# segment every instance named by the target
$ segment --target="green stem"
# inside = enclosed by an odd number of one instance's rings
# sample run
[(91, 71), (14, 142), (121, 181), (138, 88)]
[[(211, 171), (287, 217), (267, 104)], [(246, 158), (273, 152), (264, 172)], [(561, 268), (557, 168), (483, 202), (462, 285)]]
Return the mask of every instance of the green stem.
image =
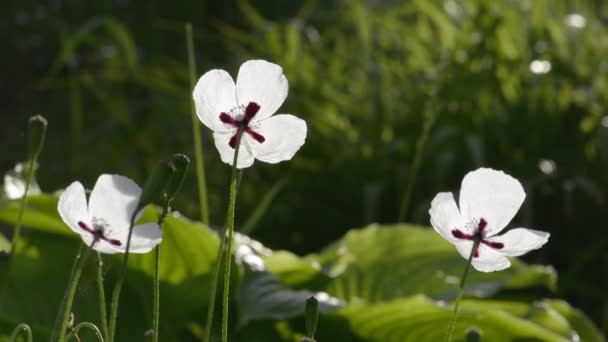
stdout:
[(60, 328), (59, 337), (58, 341), (65, 341), (66, 331), (75, 293), (78, 286), (79, 280), (83, 269), (87, 259), (91, 252), (93, 246), (96, 241), (93, 241), (91, 245), (85, 251), (83, 256), (81, 256), (81, 249), (77, 255), (76, 260), (80, 259), (76, 267), (69, 284), (65, 304), (63, 311), (63, 319)]
[(103, 262), (101, 254), (98, 251), (98, 263), (97, 278), (99, 297), (100, 314), (101, 326), (104, 340), (108, 340), (108, 326), (107, 317), (106, 302), (104, 285), (103, 280)]
[(108, 341), (113, 342), (115, 334), (119, 300), (121, 290), (127, 271), (129, 253), (135, 218), (137, 212), (134, 212), (132, 216), (130, 221), (129, 232), (126, 245), (125, 254), (121, 271), (118, 278), (113, 292), (109, 325), (109, 330)]
[[(195, 160), (195, 164), (198, 188), (200, 204), (201, 220), (205, 225), (209, 225), (209, 219), (207, 191), (204, 163), (204, 159), (201, 135), (200, 124), (196, 112), (194, 102), (191, 98), (191, 116), (194, 142)], [(192, 28), (192, 24), (188, 23), (185, 26), (187, 48), (188, 52), (188, 63), (190, 87), (191, 92), (194, 90), (196, 77), (196, 69)]]
[(71, 135), (71, 157), (70, 170), (72, 174), (76, 174), (79, 167), (79, 151), (81, 147), (80, 145), (82, 133), (82, 102), (81, 89), (77, 72), (75, 70), (74, 73), (70, 78), (69, 83), (69, 96)]
[(410, 204), (412, 191), (421, 165), (422, 158), (424, 147), (425, 147), (436, 118), (436, 111), (431, 104), (427, 104), (427, 111), (426, 111), (421, 135), (417, 141), (415, 151), (414, 157), (410, 171), (409, 171), (399, 212), (399, 222), (405, 221)]
[(10, 254), (11, 256), (15, 251), (17, 242), (20, 236), (22, 226), (22, 222), (25, 210), (27, 199), (27, 195), (33, 179), (38, 156), (34, 155), (28, 163), (28, 170), (24, 192), (23, 196), (21, 200), (17, 220), (15, 225), (14, 232), (11, 245)]
[[(231, 250), (232, 237), (234, 226), (234, 218), (237, 184), (237, 170), (236, 166), (242, 133), (240, 130), (237, 134), (237, 138), (231, 176), (229, 205), (227, 210), (225, 226), (220, 235), (220, 244), (216, 260), (216, 264), (214, 269), (209, 298), (205, 336), (204, 342), (210, 342), (213, 323), (213, 319), (218, 286), (219, 282), (219, 271), (221, 266), (226, 262), (226, 267), (227, 273), (224, 274), (224, 282), (222, 320), (222, 334), (224, 331), (224, 314), (226, 317), (226, 327), (227, 323), (228, 312), (226, 303), (230, 291), (226, 287), (226, 282), (229, 282), (230, 262), (230, 250), (227, 251), (226, 245), (229, 245)], [(226, 229), (229, 233), (229, 236), (226, 236)]]
[(217, 287), (219, 280), (219, 270), (223, 262), (223, 258), (226, 240), (225, 237), (225, 230), (222, 230), (222, 234), (224, 234), (220, 236), (220, 244), (217, 255), (216, 260), (216, 264), (214, 268), (209, 298), (208, 303), (209, 301), (207, 316), (207, 320), (205, 328), (205, 335), (204, 342), (211, 342), (211, 333), (212, 329), (215, 304), (217, 293)]
[(228, 229), (228, 234), (225, 251), (224, 258), (225, 265), (224, 270), (223, 297), (222, 314), (222, 342), (228, 342), (228, 324), (229, 302), (229, 297), (230, 281), (232, 244), (233, 238), (235, 214), (237, 186), (237, 175), (238, 171), (237, 166), (239, 148), (243, 132), (240, 128), (237, 132), (237, 136), (233, 161), (230, 188), (230, 194), (229, 205), (227, 213), (226, 229)]
[[(159, 325), (160, 303), (160, 244), (155, 247), (155, 270), (154, 274), (153, 315), (153, 342), (159, 342)], [(163, 210), (157, 221), (160, 228), (162, 229), (162, 225), (165, 218), (169, 210), (169, 203), (167, 202), (163, 208)]]
[(26, 342), (32, 342), (33, 339), (32, 334), (31, 328), (27, 324), (23, 323), (17, 326), (13, 331), (10, 337), (9, 342), (14, 342), (21, 331), (25, 332), (26, 336)]
[(452, 337), (453, 332), (456, 320), (457, 313), (462, 296), (465, 283), (475, 251), (478, 247), (481, 240), (477, 239), (474, 242), (468, 259), (461, 279), (457, 296), (455, 301), (451, 319), (448, 330), (448, 333), (446, 339), (447, 342), (450, 342)]
[(103, 342), (105, 341), (98, 327), (93, 324), (89, 322), (83, 322), (76, 325), (76, 326), (66, 337), (66, 341), (68, 341), (73, 337), (77, 337), (78, 341), (79, 340), (77, 336), (78, 332), (83, 328), (87, 328), (91, 330), (95, 333), (96, 336), (98, 341)]

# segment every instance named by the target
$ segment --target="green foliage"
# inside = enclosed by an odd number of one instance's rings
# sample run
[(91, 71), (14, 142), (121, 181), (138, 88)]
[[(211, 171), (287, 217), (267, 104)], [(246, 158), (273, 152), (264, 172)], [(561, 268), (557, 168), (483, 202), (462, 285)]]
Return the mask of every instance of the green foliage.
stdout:
[[(233, 279), (238, 290), (233, 298), (239, 317), (231, 327), (237, 341), (292, 341), (303, 336), (305, 328), (303, 323), (306, 299), (316, 293), (321, 314), (317, 334), (319, 341), (434, 341), (442, 338), (451, 312), (449, 304), (456, 285), (446, 280), (463, 267), (465, 260), (435, 232), (428, 228), (400, 226), (374, 226), (352, 231), (320, 253), (300, 258), (288, 252), (273, 252), (242, 236), (237, 239), (239, 259), (245, 260), (239, 276)], [(555, 285), (555, 274), (551, 269), (527, 265), (513, 258), (513, 267), (506, 271), (488, 274), (472, 273), (456, 328), (457, 340), (462, 340), (466, 329), (473, 327), (480, 329), (485, 340), (500, 341), (523, 339), (541, 341), (565, 340), (576, 334), (584, 341), (604, 341), (587, 317), (564, 301), (540, 298), (551, 295)], [(30, 196), (24, 218), (25, 232), (13, 256), (2, 259), (8, 269), (0, 279), (4, 286), (0, 293), (0, 341), (5, 341), (13, 327), (21, 321), (31, 325), (36, 339), (45, 339), (52, 329), (57, 308), (68, 279), (70, 267), (80, 239), (63, 224), (56, 211), (57, 196), (43, 194)], [(161, 271), (161, 341), (193, 341), (199, 336), (204, 318), (210, 280), (219, 242), (217, 234), (200, 224), (176, 214), (167, 217), (163, 229)], [(153, 254), (132, 256), (118, 320), (118, 339), (138, 341), (151, 325)], [(99, 322), (94, 266), (91, 262), (85, 269), (73, 310), (77, 322)], [(105, 255), (106, 288), (111, 288), (121, 261), (120, 257)], [(13, 223), (16, 217), (17, 201), (5, 201), (0, 205), (0, 222)], [(159, 213), (159, 208), (148, 208), (142, 221), (154, 221)], [(243, 248), (248, 251), (249, 259), (243, 257)]]

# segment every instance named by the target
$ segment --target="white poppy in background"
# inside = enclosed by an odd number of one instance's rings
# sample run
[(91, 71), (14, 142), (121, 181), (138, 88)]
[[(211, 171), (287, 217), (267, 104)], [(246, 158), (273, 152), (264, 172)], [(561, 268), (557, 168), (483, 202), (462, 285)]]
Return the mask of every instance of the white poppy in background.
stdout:
[(440, 235), (453, 244), (464, 258), (469, 258), (475, 239), (480, 241), (472, 259), (472, 264), (478, 271), (489, 272), (505, 269), (511, 265), (507, 256), (520, 256), (531, 250), (538, 249), (548, 241), (550, 234), (546, 232), (522, 228), (511, 229), (499, 236), (495, 235), (503, 230), (516, 214), (524, 200), (525, 193), (519, 181), (501, 171), (485, 168), (480, 169), (467, 173), (462, 182), (459, 201), (460, 209), (456, 203), (451, 192), (438, 193), (433, 200), (429, 211), (432, 226)]
[[(131, 217), (137, 206), (142, 190), (135, 182), (125, 176), (103, 174), (98, 179), (89, 197), (88, 206), (84, 186), (79, 182), (75, 182), (65, 189), (58, 202), (58, 210), (62, 219), (72, 230), (80, 235), (84, 242), (89, 246), (95, 241), (92, 248), (100, 252), (109, 254), (118, 253), (125, 253)], [(155, 223), (147, 223), (134, 226), (129, 251), (133, 253), (147, 253), (161, 242), (162, 234), (159, 225)], [(136, 221), (141, 217), (143, 210), (136, 215)]]
[(251, 166), (256, 159), (269, 163), (276, 163), (291, 159), (305, 141), (307, 130), (306, 122), (290, 114), (273, 115), (283, 103), (288, 93), (288, 82), (280, 66), (263, 60), (251, 60), (241, 64), (236, 83), (226, 71), (217, 69), (209, 71), (202, 76), (195, 87), (193, 93), (197, 115), (203, 124), (213, 130), (214, 141), (223, 162), (232, 165), (238, 129), (243, 130), (236, 168), (245, 168)]

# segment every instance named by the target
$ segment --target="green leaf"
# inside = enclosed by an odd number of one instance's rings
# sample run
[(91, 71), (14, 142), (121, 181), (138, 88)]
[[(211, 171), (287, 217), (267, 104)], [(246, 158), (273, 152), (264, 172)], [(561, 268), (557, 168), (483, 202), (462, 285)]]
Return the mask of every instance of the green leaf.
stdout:
[[(326, 251), (317, 256), (319, 262), (326, 267), (344, 268), (343, 273), (333, 279), (326, 290), (341, 299), (351, 300), (356, 298), (371, 302), (384, 301), (419, 294), (424, 294), (435, 298), (448, 299), (454, 298), (466, 260), (461, 257), (453, 246), (442, 238), (433, 229), (404, 225), (370, 226), (363, 229), (350, 231), (346, 236), (329, 246)], [(502, 289), (522, 289), (532, 287), (543, 287), (551, 290), (555, 289), (556, 276), (552, 268), (527, 265), (516, 259), (512, 259), (513, 266), (501, 272), (485, 273), (474, 271), (470, 274), (465, 287), (465, 294), (481, 297), (490, 297)]]

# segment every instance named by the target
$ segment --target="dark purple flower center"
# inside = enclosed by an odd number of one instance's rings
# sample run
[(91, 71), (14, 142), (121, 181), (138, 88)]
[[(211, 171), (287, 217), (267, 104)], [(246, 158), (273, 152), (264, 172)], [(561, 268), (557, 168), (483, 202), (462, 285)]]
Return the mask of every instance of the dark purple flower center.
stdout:
[[(474, 241), (479, 241), (479, 243), (495, 249), (500, 249), (504, 248), (504, 244), (499, 242), (494, 242), (486, 240), (484, 237), (483, 231), (487, 226), (487, 222), (485, 219), (481, 218), (478, 223), (474, 234), (468, 234), (457, 228), (452, 230), (452, 234), (455, 238)], [(475, 258), (479, 257), (479, 245), (478, 243), (473, 254)]]
[(81, 221), (78, 222), (79, 227), (93, 235), (95, 243), (96, 242), (100, 240), (103, 240), (115, 246), (121, 246), (121, 241), (115, 239), (111, 239), (107, 238), (104, 234), (104, 230), (103, 226), (98, 225), (94, 225), (94, 228), (90, 228), (88, 225)]
[(236, 115), (231, 115), (225, 112), (220, 113), (219, 117), (222, 122), (230, 125), (238, 129), (236, 133), (231, 137), (229, 141), (229, 145), (234, 149), (236, 145), (237, 135), (241, 131), (243, 131), (251, 136), (255, 140), (260, 143), (262, 143), (265, 141), (265, 137), (252, 129), (249, 125), (254, 116), (256, 115), (260, 108), (258, 104), (254, 102), (249, 102), (249, 104), (245, 107), (244, 114), (240, 117)]

